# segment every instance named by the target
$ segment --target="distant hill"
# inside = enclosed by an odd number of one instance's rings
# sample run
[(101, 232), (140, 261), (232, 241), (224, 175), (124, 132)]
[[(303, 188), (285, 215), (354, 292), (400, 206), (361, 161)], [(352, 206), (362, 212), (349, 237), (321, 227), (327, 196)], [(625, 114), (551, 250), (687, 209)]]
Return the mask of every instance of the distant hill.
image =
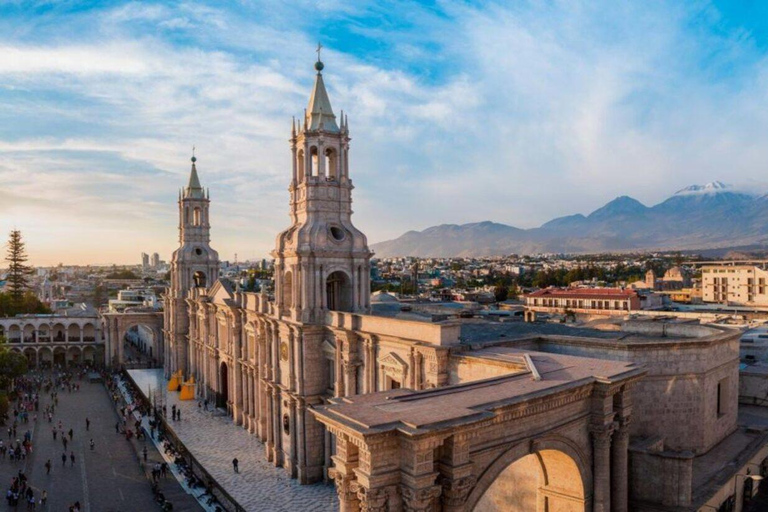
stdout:
[(721, 182), (715, 182), (704, 185), (694, 185), (684, 188), (657, 205), (649, 207), (628, 196), (618, 197), (587, 216), (579, 214), (556, 218), (537, 228), (523, 229), (489, 221), (462, 225), (448, 224), (428, 228), (422, 231), (410, 231), (393, 240), (373, 244), (372, 248), (378, 257), (412, 256), (423, 257), (475, 257), (501, 255), (513, 253), (524, 254), (551, 252), (570, 252), (575, 253), (665, 249), (691, 250), (728, 248), (742, 246), (760, 246), (768, 244), (768, 196), (742, 193)]

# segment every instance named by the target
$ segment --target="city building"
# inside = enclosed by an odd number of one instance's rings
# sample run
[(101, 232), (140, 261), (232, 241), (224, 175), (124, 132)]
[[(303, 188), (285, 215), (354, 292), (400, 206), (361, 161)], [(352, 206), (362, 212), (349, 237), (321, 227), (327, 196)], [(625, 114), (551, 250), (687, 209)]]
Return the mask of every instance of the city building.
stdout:
[(154, 310), (159, 309), (160, 304), (156, 295), (152, 289), (135, 289), (131, 288), (118, 291), (117, 298), (108, 300), (108, 311), (111, 313), (122, 312), (129, 308), (146, 308)]
[[(342, 511), (385, 511), (556, 510), (604, 512), (694, 510), (732, 505), (735, 511), (757, 489), (749, 471), (766, 463), (768, 434), (738, 426), (739, 331), (665, 318), (626, 321), (625, 315), (644, 306), (637, 291), (614, 289), (545, 290), (529, 294), (530, 308), (562, 308), (622, 315), (590, 330), (556, 324), (514, 322), (405, 320), (375, 314), (370, 301), (371, 254), (365, 235), (353, 226), (347, 116), (335, 117), (323, 80), (320, 60), (306, 115), (291, 127), (290, 226), (276, 237), (273, 293), (246, 291), (219, 274), (219, 257), (210, 244), (209, 197), (201, 186), (193, 156), (189, 183), (179, 196), (180, 243), (172, 258), (171, 283), (165, 296), (162, 357), (166, 376), (178, 371), (196, 381), (198, 397), (211, 401), (263, 442), (267, 460), (304, 484), (333, 479)], [(139, 319), (117, 314), (104, 316), (112, 339)]]
[(528, 310), (538, 312), (563, 314), (567, 313), (584, 314), (617, 315), (622, 316), (634, 311), (660, 308), (662, 304), (662, 297), (652, 293), (643, 294), (636, 290), (612, 288), (546, 288), (525, 295), (525, 303)]
[(149, 260), (149, 255), (145, 253), (141, 253), (141, 261), (142, 261), (141, 265), (143, 270), (147, 270), (148, 269), (150, 265)]
[(705, 303), (717, 303), (729, 305), (758, 306), (768, 306), (768, 272), (765, 268), (765, 263), (761, 265), (736, 262), (721, 262), (723, 263), (705, 265), (701, 268), (702, 276), (702, 298)]
[(63, 367), (73, 364), (91, 364), (102, 365), (105, 360), (105, 347), (101, 319), (95, 310), (85, 307), (76, 307), (66, 310), (63, 314), (43, 315), (20, 315), (13, 317), (0, 318), (0, 337), (6, 338), (9, 348), (26, 356), (30, 367), (51, 367), (56, 364)]
[(158, 269), (160, 266), (160, 259), (159, 254), (156, 252), (152, 254), (150, 265), (152, 269)]

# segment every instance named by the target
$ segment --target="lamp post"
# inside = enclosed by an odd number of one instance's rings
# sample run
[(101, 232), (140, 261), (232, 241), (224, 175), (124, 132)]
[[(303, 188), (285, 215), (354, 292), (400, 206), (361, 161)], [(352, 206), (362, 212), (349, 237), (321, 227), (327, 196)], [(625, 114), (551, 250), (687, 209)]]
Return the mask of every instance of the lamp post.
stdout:
[[(753, 475), (749, 474), (744, 475), (738, 474), (734, 476), (734, 498), (737, 496), (738, 482), (739, 477), (742, 477), (746, 483), (746, 480), (752, 480), (752, 482), (757, 482), (759, 485), (759, 482), (764, 479), (761, 475), (757, 474)], [(744, 501), (744, 496), (742, 492), (742, 504)], [(750, 500), (752, 497), (750, 495)]]

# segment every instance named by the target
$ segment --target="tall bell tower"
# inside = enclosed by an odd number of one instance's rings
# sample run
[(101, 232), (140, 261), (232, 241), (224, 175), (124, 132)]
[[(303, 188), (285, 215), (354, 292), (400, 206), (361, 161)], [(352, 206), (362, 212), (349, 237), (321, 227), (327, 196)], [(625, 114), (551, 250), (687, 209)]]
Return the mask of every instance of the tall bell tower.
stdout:
[(369, 310), (370, 278), (370, 252), (365, 235), (352, 225), (352, 182), (350, 178), (348, 152), (350, 139), (347, 119), (342, 113), (337, 123), (324, 83), (322, 72), (324, 65), (320, 60), (319, 47), (315, 83), (302, 121), (292, 123), (290, 143), (292, 155), (292, 179), (289, 187), (291, 226), (277, 236), (276, 248), (272, 254), (275, 259), (275, 299), (280, 316), (304, 323), (321, 323), (327, 311), (365, 312)]
[(188, 352), (189, 314), (185, 299), (190, 288), (211, 286), (218, 279), (219, 269), (219, 260), (218, 253), (210, 247), (209, 196), (201, 186), (196, 167), (196, 158), (193, 153), (191, 171), (188, 186), (179, 191), (179, 248), (173, 253), (171, 261), (171, 283), (166, 296), (165, 313), (166, 338), (168, 342), (165, 365), (166, 374), (181, 369), (186, 377), (189, 373)]

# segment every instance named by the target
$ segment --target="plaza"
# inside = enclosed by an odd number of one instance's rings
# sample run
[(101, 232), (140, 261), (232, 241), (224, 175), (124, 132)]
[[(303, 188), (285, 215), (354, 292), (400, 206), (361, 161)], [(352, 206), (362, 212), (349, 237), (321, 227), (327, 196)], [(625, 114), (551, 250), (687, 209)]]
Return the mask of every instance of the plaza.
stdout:
[[(47, 506), (36, 509), (47, 511), (63, 511), (76, 502), (80, 502), (82, 512), (122, 512), (157, 509), (150, 486), (140, 467), (136, 452), (124, 436), (115, 434), (115, 422), (119, 421), (113, 402), (103, 384), (74, 379), (81, 389), (72, 393), (59, 389), (58, 404), (50, 424), (41, 411), (52, 401), (49, 394), (41, 391), (39, 412), (29, 412), (29, 423), (19, 423), (16, 437), (21, 438), (28, 428), (32, 433), (33, 452), (21, 462), (10, 462), (7, 457), (0, 461), (0, 479), (4, 495), (11, 480), (20, 470), (24, 472), (38, 499), (44, 489), (48, 496)], [(63, 449), (60, 434), (54, 442), (51, 430), (60, 420), (65, 431), (73, 430), (74, 435), (66, 450), (67, 460), (63, 467), (61, 460)], [(47, 476), (45, 464), (49, 458), (52, 463), (51, 473)], [(5, 426), (0, 437), (7, 443), (8, 438)], [(75, 453), (75, 465), (71, 464), (69, 457), (70, 451)], [(90, 419), (90, 429), (86, 431), (85, 417)], [(94, 440), (94, 450), (90, 451), (89, 440)], [(7, 503), (4, 499), (0, 508), (6, 511)]]
[[(310, 512), (336, 510), (338, 506), (334, 488), (330, 485), (303, 486), (280, 469), (267, 462), (264, 457), (265, 447), (257, 438), (241, 428), (235, 426), (230, 418), (211, 406), (211, 410), (205, 411), (197, 401), (181, 401), (177, 392), (168, 392), (162, 369), (128, 370), (129, 377), (141, 391), (144, 396), (160, 407), (165, 406), (169, 412), (174, 405), (181, 413), (181, 421), (167, 421), (168, 428), (183, 444), (185, 449), (200, 463), (216, 482), (244, 509), (283, 512), (299, 510)], [(232, 461), (236, 457), (239, 461), (239, 473), (233, 472)]]

